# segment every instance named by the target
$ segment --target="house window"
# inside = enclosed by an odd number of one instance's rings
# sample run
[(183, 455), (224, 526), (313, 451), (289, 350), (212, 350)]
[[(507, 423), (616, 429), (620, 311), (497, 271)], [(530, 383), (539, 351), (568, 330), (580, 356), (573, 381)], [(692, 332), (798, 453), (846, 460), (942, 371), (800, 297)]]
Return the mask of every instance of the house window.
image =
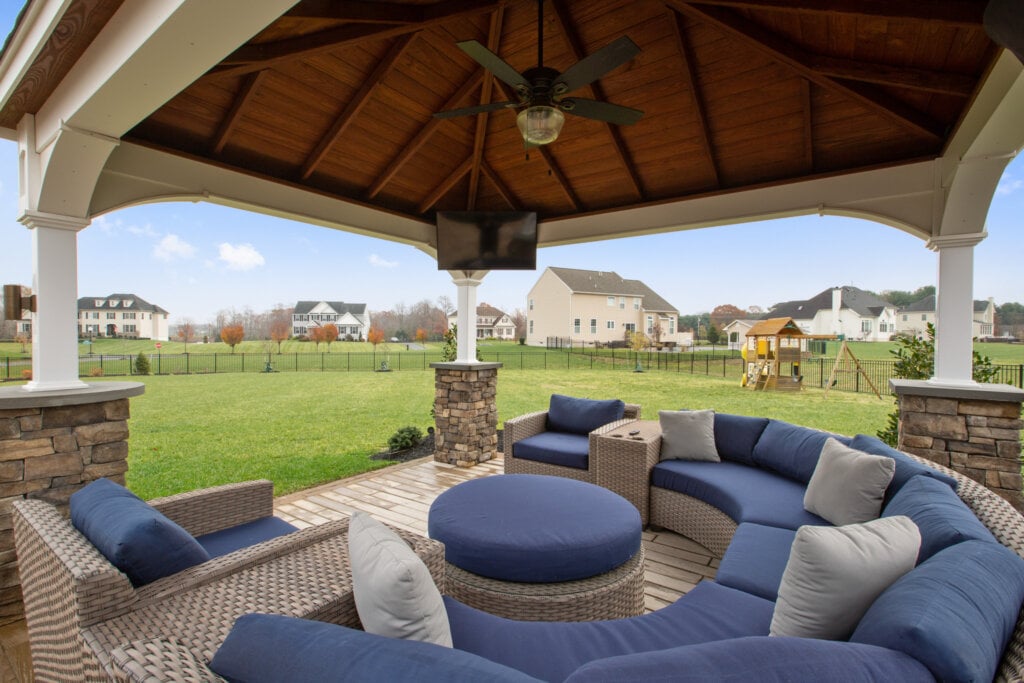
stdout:
[(921, 316), (921, 320), (923, 321), (927, 321), (927, 314), (922, 314)]
[(106, 319), (115, 319), (117, 315), (113, 312), (107, 312), (106, 315)]
[(574, 321), (574, 334), (580, 334), (581, 332), (581, 319), (579, 318), (575, 318)]
[(607, 299), (607, 306), (611, 307), (615, 307), (616, 298), (613, 296), (608, 296)]
[(533, 320), (529, 320), (528, 323), (528, 328), (529, 334), (533, 335)]
[(594, 319), (590, 319), (590, 334), (597, 334), (598, 322), (596, 318), (592, 318)]
[(907, 322), (909, 317), (906, 313), (902, 316), (902, 320), (905, 322)]
[(669, 322), (668, 330), (668, 334), (671, 335), (675, 334), (675, 321), (670, 319)]
[(99, 319), (99, 311), (92, 311), (89, 316), (93, 319)]
[(861, 329), (862, 333), (870, 333), (872, 329), (872, 320), (861, 320)]
[(532, 311), (534, 308), (534, 298), (533, 300), (532, 298), (528, 300), (528, 309)]
[(624, 328), (626, 332), (634, 332), (636, 331), (636, 327), (635, 323), (624, 323)]
[(132, 320), (136, 319), (136, 313), (134, 312), (126, 312), (122, 315), (124, 319), (132, 319)]
[(623, 310), (625, 309), (625, 298), (623, 297), (619, 297), (619, 308)]
[(606, 328), (610, 330), (616, 329), (615, 328), (615, 322), (612, 320), (608, 320), (606, 324)]
[(633, 301), (633, 309), (638, 311), (639, 310), (640, 310), (641, 299), (639, 298), (634, 298)]
[(136, 325), (123, 325), (123, 334), (137, 334), (137, 329)]
[(649, 315), (646, 318), (647, 333), (650, 334), (653, 332), (653, 316)]

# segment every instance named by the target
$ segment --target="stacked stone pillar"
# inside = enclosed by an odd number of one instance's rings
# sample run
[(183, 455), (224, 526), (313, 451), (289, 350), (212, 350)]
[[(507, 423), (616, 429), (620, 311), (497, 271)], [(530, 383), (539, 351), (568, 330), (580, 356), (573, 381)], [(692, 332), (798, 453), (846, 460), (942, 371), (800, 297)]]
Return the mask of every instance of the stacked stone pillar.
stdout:
[(435, 369), (435, 461), (466, 467), (492, 459), (497, 455), (497, 417), (496, 396), (497, 372), (502, 363), (457, 363), (434, 363), (430, 366)]
[(87, 385), (86, 389), (67, 391), (27, 391), (20, 387), (0, 388), (0, 625), (24, 618), (13, 535), (12, 502), (28, 498), (45, 500), (65, 510), (71, 494), (89, 481), (106, 477), (123, 484), (127, 469), (129, 397), (143, 394), (144, 384), (124, 382), (106, 382)]
[(985, 485), (1008, 501), (1019, 511), (1024, 512), (1021, 467), (1021, 430), (1024, 426), (1021, 416), (1024, 391), (1007, 385), (982, 384), (959, 386), (911, 380), (891, 380), (890, 384), (898, 396), (899, 408), (899, 449), (928, 459), (948, 467)]

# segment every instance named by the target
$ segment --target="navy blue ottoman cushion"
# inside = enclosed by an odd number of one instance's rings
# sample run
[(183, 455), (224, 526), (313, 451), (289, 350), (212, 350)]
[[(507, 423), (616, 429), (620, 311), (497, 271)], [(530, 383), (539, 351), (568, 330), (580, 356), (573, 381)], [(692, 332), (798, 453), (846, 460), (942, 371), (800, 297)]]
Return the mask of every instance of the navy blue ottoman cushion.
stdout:
[(218, 557), (297, 530), (295, 526), (277, 517), (271, 516), (200, 536), (195, 539), (207, 552), (211, 558)]
[(562, 681), (579, 667), (588, 662), (613, 656), (660, 650), (684, 645), (749, 636), (767, 636), (774, 606), (773, 602), (705, 580), (668, 607), (638, 617), (594, 622), (529, 622), (504, 619), (467, 606), (449, 597), (445, 601), (455, 649), (465, 650), (547, 681)]
[(247, 614), (239, 617), (209, 665), (210, 669), (232, 683), (293, 683), (359, 681), (386, 681), (390, 683), (417, 683), (424, 682), (525, 683), (537, 680), (525, 674), (468, 653), (429, 643), (388, 638), (333, 624), (269, 614)]
[(651, 485), (689, 495), (716, 507), (738, 523), (749, 522), (793, 529), (806, 524), (817, 525), (828, 525), (827, 521), (804, 509), (804, 497), (806, 488), (803, 484), (768, 470), (727, 461), (717, 463), (673, 460), (660, 462), (652, 470)]
[(754, 465), (753, 454), (754, 447), (769, 423), (769, 418), (753, 417), (719, 413), (715, 413), (714, 432), (717, 451), (721, 459), (737, 462), (749, 465)]
[(738, 589), (775, 602), (797, 531), (750, 523), (739, 524), (716, 573), (715, 581), (723, 585)]
[(914, 659), (902, 653), (882, 647), (814, 639), (756, 636), (697, 644), (654, 652), (620, 656), (592, 662), (577, 669), (564, 683), (632, 683), (636, 681), (671, 681), (675, 683), (698, 683), (729, 681), (755, 681), (759, 683), (862, 683), (866, 681), (898, 681), (902, 683), (933, 683), (934, 679), (926, 667)]
[(772, 470), (802, 484), (808, 483), (816, 467), (824, 443), (830, 437), (835, 438), (844, 445), (850, 445), (851, 438), (771, 419), (754, 447), (752, 455), (754, 463), (758, 466)]
[(550, 464), (587, 470), (589, 462), (589, 437), (585, 435), (549, 431), (528, 437), (517, 442), (513, 446), (513, 457)]
[(428, 536), (445, 543), (446, 560), (457, 567), (482, 576), (507, 581), (543, 583), (577, 580), (605, 573), (623, 564), (635, 555), (641, 544), (641, 522), (638, 510), (621, 496), (589, 483), (558, 477), (523, 474), (509, 474), (482, 478), (461, 483), (438, 496), (429, 509)]
[(601, 426), (624, 418), (625, 403), (619, 399), (603, 400), (585, 399), (553, 394), (550, 399), (547, 420), (547, 429), (553, 431), (585, 435)]
[(92, 482), (70, 496), (70, 514), (72, 523), (114, 566), (127, 575), (134, 586), (140, 586), (207, 561), (210, 557), (206, 550), (184, 529), (122, 486), (108, 479), (103, 478)]
[(912, 477), (919, 475), (931, 478), (946, 484), (955, 492), (958, 486), (956, 479), (918, 462), (912, 459), (906, 454), (892, 447), (873, 436), (858, 434), (850, 441), (850, 447), (870, 454), (887, 456), (894, 459), (896, 467), (893, 479), (886, 492), (884, 502), (888, 502)]
[(924, 562), (938, 552), (949, 546), (968, 540), (982, 540), (995, 543), (995, 539), (988, 529), (945, 482), (925, 476), (914, 476), (902, 487), (883, 510), (883, 517), (902, 515), (909, 517), (919, 528), (922, 540), (917, 563)]
[(886, 646), (899, 650), (923, 662), (939, 681), (992, 681), (1005, 647), (1013, 634), (1024, 597), (1024, 561), (1012, 551), (996, 542), (969, 540), (940, 551), (895, 582), (877, 599), (860, 621), (849, 641)]

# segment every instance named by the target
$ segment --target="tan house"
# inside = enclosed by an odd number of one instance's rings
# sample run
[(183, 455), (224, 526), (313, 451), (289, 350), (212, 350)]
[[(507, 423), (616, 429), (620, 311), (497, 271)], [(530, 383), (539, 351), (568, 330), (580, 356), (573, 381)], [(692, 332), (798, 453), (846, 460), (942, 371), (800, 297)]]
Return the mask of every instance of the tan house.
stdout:
[(678, 326), (678, 310), (639, 280), (627, 280), (614, 272), (548, 267), (528, 293), (527, 310), (527, 344), (536, 345), (564, 344), (570, 340), (575, 344), (593, 345), (624, 341), (627, 332), (641, 331), (664, 344), (677, 345), (682, 341)]
[[(896, 321), (896, 332), (923, 339), (926, 334), (926, 328), (929, 323), (934, 325), (936, 321), (936, 295), (929, 295), (898, 310)], [(973, 300), (972, 338), (992, 337), (995, 333), (995, 306), (993, 298), (986, 300)]]
[[(483, 339), (492, 338), (506, 340), (515, 340), (515, 325), (510, 316), (501, 310), (482, 302), (476, 309), (477, 339)], [(448, 328), (452, 328), (457, 322), (457, 313), (454, 312), (448, 316)]]
[(168, 312), (161, 307), (150, 303), (133, 294), (116, 293), (105, 297), (82, 297), (78, 299), (78, 324), (79, 336), (83, 338), (110, 337), (151, 339), (161, 341), (169, 340)]

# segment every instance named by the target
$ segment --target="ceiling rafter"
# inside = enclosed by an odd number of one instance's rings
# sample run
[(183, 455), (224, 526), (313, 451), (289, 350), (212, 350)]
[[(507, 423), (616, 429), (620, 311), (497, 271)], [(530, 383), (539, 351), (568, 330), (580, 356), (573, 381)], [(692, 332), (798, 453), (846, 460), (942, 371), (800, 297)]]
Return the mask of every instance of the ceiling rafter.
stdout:
[(968, 97), (973, 93), (976, 82), (974, 77), (968, 75), (938, 72), (930, 70), (879, 64), (819, 55), (809, 55), (808, 64), (814, 71), (824, 76), (944, 94), (962, 97)]
[[(392, 160), (388, 166), (377, 178), (366, 194), (366, 199), (374, 199), (381, 191), (430, 138), (436, 129), (446, 120), (432, 116), (408, 143), (404, 145), (401, 152)], [(468, 95), (480, 86), (485, 76), (485, 70), (479, 67), (472, 77), (465, 81), (455, 94), (442, 106), (441, 110), (445, 110), (458, 107)]]
[(422, 21), (394, 26), (382, 26), (378, 24), (351, 24), (310, 35), (263, 44), (242, 46), (222, 61), (221, 66), (211, 71), (209, 75), (220, 78), (235, 76), (314, 56), (322, 53), (368, 41), (388, 39), (419, 31), (459, 16), (493, 11), (496, 6), (505, 4), (506, 0), (445, 0), (424, 10)]
[(700, 4), (748, 9), (803, 13), (836, 14), (863, 17), (938, 23), (968, 28), (980, 28), (986, 3), (973, 0), (945, 0), (941, 2), (922, 2), (918, 0), (815, 0), (700, 0)]
[(670, 18), (679, 53), (683, 63), (682, 73), (686, 80), (688, 88), (692, 95), (695, 114), (697, 118), (701, 133), (701, 143), (706, 157), (710, 166), (713, 179), (713, 187), (721, 187), (719, 165), (712, 140), (708, 117), (705, 102), (697, 76), (695, 64), (683, 21), (683, 16), (669, 9)]
[[(624, 169), (627, 177), (637, 198), (643, 200), (646, 195), (634, 162), (626, 147), (618, 126), (605, 122), (604, 125), (612, 140), (612, 147)], [(563, 0), (553, 0), (552, 4), (554, 8), (558, 26), (566, 40), (576, 62), (587, 56), (583, 48), (582, 43)], [(594, 82), (584, 90), (591, 92), (594, 99), (601, 101), (607, 101), (607, 96), (599, 82)]]
[(243, 82), (238, 94), (232, 104), (231, 108), (225, 117), (215, 137), (211, 148), (214, 155), (220, 155), (234, 130), (254, 96), (267, 71), (260, 71), (249, 75)]
[(698, 21), (710, 24), (738, 39), (744, 44), (755, 49), (807, 79), (846, 98), (857, 101), (872, 111), (909, 131), (935, 139), (942, 139), (944, 132), (944, 126), (917, 110), (869, 85), (841, 82), (817, 72), (809, 63), (813, 60), (807, 53), (781, 37), (744, 18), (732, 10), (708, 6), (701, 6), (680, 0), (665, 0), (672, 8)]
[(808, 173), (813, 173), (815, 165), (814, 157), (813, 118), (812, 85), (808, 80), (801, 80), (801, 95), (803, 115), (803, 142), (804, 160), (805, 168)]
[(481, 173), (490, 181), (497, 191), (506, 202), (511, 210), (518, 210), (521, 206), (520, 201), (490, 166), (485, 161), (480, 164)]
[(334, 0), (304, 0), (285, 13), (286, 17), (331, 20), (341, 20), (368, 23), (402, 24), (423, 22), (424, 18), (423, 6), (415, 6), (386, 2), (369, 2), (349, 1), (341, 3)]
[(449, 191), (469, 172), (473, 161), (472, 156), (468, 156), (452, 173), (433, 189), (421, 203), (418, 208), (418, 214), (424, 214), (429, 210)]
[[(488, 112), (482, 112), (476, 115), (476, 124), (472, 157), (473, 161), (471, 169), (467, 199), (467, 210), (475, 210), (479, 188), (480, 170), (487, 133)], [(504, 7), (499, 7), (491, 15), (487, 43), (487, 47), (493, 54), (498, 52), (504, 16)], [(479, 100), (479, 105), (490, 104), (493, 88), (493, 78), (486, 78), (483, 83)]]
[(371, 74), (367, 76), (359, 90), (355, 93), (331, 127), (304, 162), (300, 176), (304, 180), (309, 178), (319, 164), (356, 117), (414, 39), (415, 34), (408, 34), (397, 39)]

